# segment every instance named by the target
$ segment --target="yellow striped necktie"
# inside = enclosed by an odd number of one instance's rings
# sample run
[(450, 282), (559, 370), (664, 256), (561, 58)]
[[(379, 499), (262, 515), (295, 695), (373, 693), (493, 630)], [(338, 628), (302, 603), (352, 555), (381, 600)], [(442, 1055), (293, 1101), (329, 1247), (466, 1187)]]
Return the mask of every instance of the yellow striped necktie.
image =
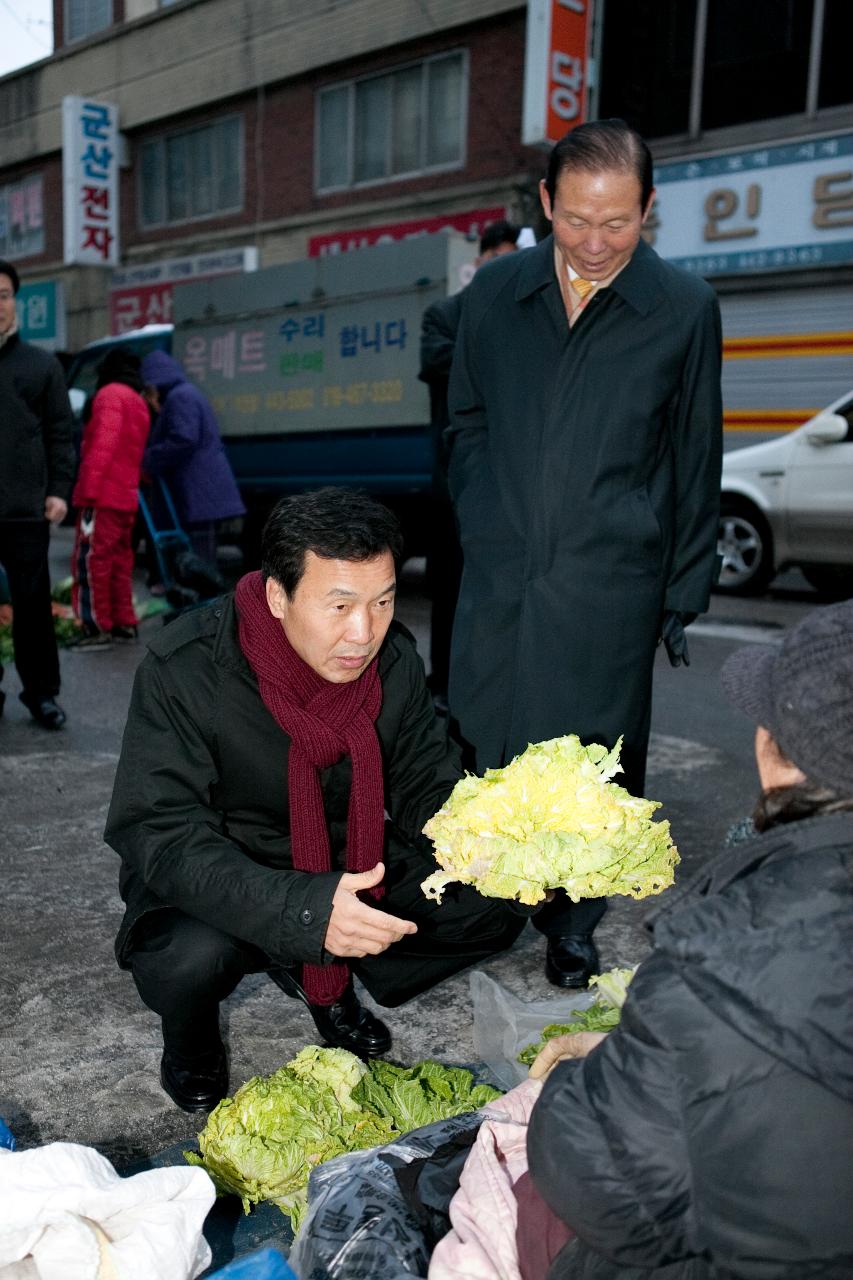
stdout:
[(577, 276), (571, 280), (571, 286), (581, 299), (585, 300), (587, 296), (596, 286), (596, 282)]

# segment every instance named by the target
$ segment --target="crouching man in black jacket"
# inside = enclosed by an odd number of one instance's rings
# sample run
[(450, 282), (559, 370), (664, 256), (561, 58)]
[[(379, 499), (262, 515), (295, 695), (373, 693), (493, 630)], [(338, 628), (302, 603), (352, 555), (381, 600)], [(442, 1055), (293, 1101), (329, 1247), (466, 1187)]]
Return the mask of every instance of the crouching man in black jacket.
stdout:
[(365, 1056), (384, 1054), (392, 1042), (387, 1027), (358, 1002), (351, 980), (354, 971), (378, 1003), (395, 1007), (463, 968), (513, 944), (525, 921), (520, 911), (459, 886), (439, 905), (425, 898), (419, 884), (435, 866), (429, 843), (419, 833), (460, 778), (459, 753), (436, 716), (411, 635), (393, 620), (396, 563), (402, 550), (395, 517), (363, 494), (327, 489), (282, 500), (270, 518), (263, 535), (262, 570), (242, 578), (235, 593), (179, 618), (155, 638), (137, 672), (105, 836), (122, 858), (121, 891), (127, 907), (116, 945), (119, 964), (131, 970), (144, 1003), (161, 1016), (164, 1044), (160, 1079), (169, 1096), (185, 1110), (208, 1110), (227, 1093), (228, 1079), (217, 1009), (246, 973), (264, 971), (289, 994), (305, 1001), (323, 1040)]

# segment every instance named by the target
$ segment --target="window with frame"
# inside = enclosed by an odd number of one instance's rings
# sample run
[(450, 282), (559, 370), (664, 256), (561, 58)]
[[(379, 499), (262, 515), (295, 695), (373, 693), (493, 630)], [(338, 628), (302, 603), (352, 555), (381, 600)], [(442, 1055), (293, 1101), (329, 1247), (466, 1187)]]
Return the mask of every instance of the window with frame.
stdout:
[(601, 87), (598, 115), (623, 117), (648, 139), (685, 134), (696, 137), (707, 131), (819, 111), (853, 103), (853, 82), (849, 70), (849, 0), (715, 0), (607, 0), (604, 17)]
[(321, 89), (317, 96), (316, 127), (316, 189), (323, 191), (379, 182), (433, 170), (458, 167), (464, 162), (467, 64), (465, 54), (459, 51), (441, 55), (388, 72)]
[(39, 173), (9, 184), (0, 185), (0, 257), (10, 260), (44, 253), (45, 243), (43, 195), (43, 179)]
[(231, 117), (224, 120), (143, 142), (139, 148), (139, 224), (147, 228), (212, 217), (242, 209), (242, 129), (240, 117)]
[(113, 24), (113, 0), (65, 0), (63, 37), (66, 44), (82, 39), (99, 32)]

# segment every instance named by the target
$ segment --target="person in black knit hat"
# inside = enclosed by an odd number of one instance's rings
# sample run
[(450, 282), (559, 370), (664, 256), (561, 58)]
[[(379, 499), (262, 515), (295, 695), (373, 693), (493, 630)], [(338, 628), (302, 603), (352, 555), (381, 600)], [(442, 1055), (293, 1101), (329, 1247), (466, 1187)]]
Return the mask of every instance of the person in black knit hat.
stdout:
[(853, 1190), (851, 1081), (853, 1077), (851, 874), (853, 867), (853, 604), (852, 600), (811, 612), (776, 645), (752, 646), (732, 653), (721, 672), (724, 693), (756, 726), (755, 746), (761, 793), (752, 818), (689, 886), (671, 891), (653, 920), (654, 950), (633, 977), (619, 1027), (607, 1036), (585, 1033), (551, 1040), (530, 1072), (546, 1082), (532, 1115), (528, 1138), (531, 1175), (542, 1197), (576, 1234), (552, 1263), (548, 1280), (760, 1280), (797, 1280), (810, 1275), (836, 1280), (853, 1275), (853, 1221), (848, 1208)]

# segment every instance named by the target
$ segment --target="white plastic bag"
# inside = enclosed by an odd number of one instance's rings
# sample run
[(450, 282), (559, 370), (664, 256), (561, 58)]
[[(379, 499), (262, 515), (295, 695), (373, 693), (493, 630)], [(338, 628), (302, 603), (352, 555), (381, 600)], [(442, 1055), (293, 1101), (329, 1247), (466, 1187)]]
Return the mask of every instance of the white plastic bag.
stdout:
[(545, 1025), (568, 1022), (573, 1012), (587, 1009), (595, 1002), (596, 992), (588, 990), (557, 995), (546, 1000), (523, 1002), (481, 971), (475, 969), (470, 976), (470, 991), (473, 1009), (473, 1040), (476, 1059), (486, 1065), (495, 1083), (509, 1091), (528, 1077), (528, 1068), (517, 1061), (517, 1055), (527, 1046), (538, 1041)]

